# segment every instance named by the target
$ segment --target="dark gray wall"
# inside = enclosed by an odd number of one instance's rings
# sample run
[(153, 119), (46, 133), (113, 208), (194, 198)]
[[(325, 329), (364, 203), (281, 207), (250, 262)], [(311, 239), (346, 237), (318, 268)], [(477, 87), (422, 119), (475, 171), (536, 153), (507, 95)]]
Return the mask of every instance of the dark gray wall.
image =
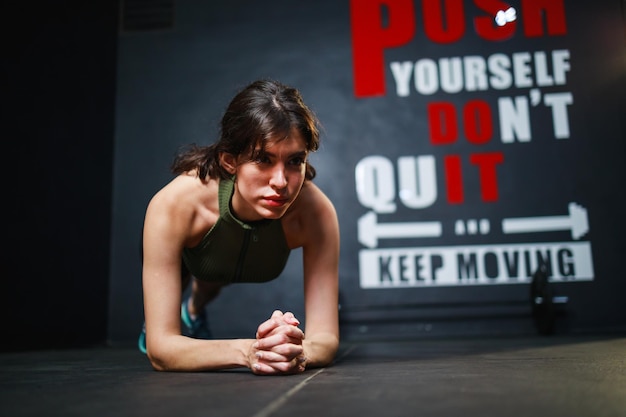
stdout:
[[(408, 99), (396, 96), (389, 62), (429, 58), (568, 49), (572, 57), (566, 86), (556, 90), (572, 92), (574, 103), (568, 107), (571, 138), (554, 141), (549, 114), (533, 115), (532, 143), (505, 147), (496, 133), (488, 149), (507, 151), (498, 176), (501, 194), (497, 203), (481, 204), (470, 181), (464, 205), (452, 206), (442, 198), (430, 209), (408, 209), (396, 195), (397, 213), (379, 214), (380, 221), (443, 221), (445, 235), (438, 239), (402, 239), (380, 243), (379, 248), (423, 248), (553, 242), (590, 242), (594, 279), (555, 283), (559, 292), (570, 297), (564, 331), (623, 331), (625, 320), (622, 276), (624, 181), (624, 102), (624, 29), (620, 1), (566, 2), (568, 35), (553, 39), (524, 40), (519, 34), (509, 41), (492, 44), (476, 40), (469, 22), (464, 40), (453, 45), (437, 45), (425, 40), (420, 15), (414, 45), (387, 49), (385, 57), (386, 96), (358, 100), (353, 93), (349, 2), (319, 2), (305, 7), (287, 2), (211, 6), (207, 11), (192, 2), (175, 2), (173, 29), (118, 34), (118, 1), (61, 1), (35, 7), (15, 4), (5, 10), (16, 25), (5, 39), (7, 58), (2, 117), (8, 156), (17, 160), (5, 163), (9, 188), (6, 268), (2, 288), (3, 350), (81, 346), (106, 342), (133, 344), (142, 319), (138, 251), (140, 224), (148, 197), (170, 178), (166, 169), (179, 143), (212, 141), (222, 109), (238, 87), (259, 76), (275, 77), (298, 86), (326, 124), (323, 148), (314, 159), (321, 173), (317, 181), (338, 205), (342, 227), (342, 331), (347, 338), (533, 332), (528, 315), (528, 285), (430, 286), (365, 290), (360, 283), (359, 254), (367, 249), (359, 240), (357, 219), (370, 210), (358, 201), (354, 176), (358, 162), (371, 155), (384, 156), (395, 168), (397, 156), (435, 155), (439, 171), (442, 156), (452, 152), (467, 158), (472, 149), (461, 135), (456, 148), (440, 149), (429, 143), (425, 103), (450, 99), (459, 106), (474, 97), (493, 103), (499, 96), (531, 95), (521, 90), (423, 97), (412, 90)], [(299, 252), (295, 253), (282, 278), (261, 288), (250, 285), (230, 288), (211, 308), (212, 315), (237, 313), (237, 320), (226, 325), (214, 319), (219, 335), (247, 336), (272, 307), (300, 310)], [(566, 232), (503, 238), (500, 218), (563, 215), (571, 199), (588, 209), (589, 232), (577, 240)], [(488, 219), (492, 228), (487, 235), (455, 235), (456, 219)], [(116, 48), (119, 41), (123, 60), (116, 69)], [(113, 179), (113, 135), (118, 151)], [(116, 94), (121, 104), (114, 132)], [(126, 81), (115, 90), (115, 71)], [(440, 191), (443, 172), (437, 171)], [(117, 199), (111, 205), (112, 185)], [(125, 22), (137, 27), (142, 21)], [(116, 234), (109, 240), (110, 226)]]
[(40, 3), (15, 2), (3, 6), (3, 15), (8, 22), (3, 39), (3, 65), (2, 116), (5, 183), (9, 191), (4, 194), (5, 230), (1, 298), (2, 350), (13, 350), (81, 346), (106, 343), (108, 297), (110, 224), (117, 31), (117, 2), (97, 1), (60, 1)]
[[(336, 204), (342, 232), (341, 285), (343, 334), (346, 338), (484, 334), (520, 334), (533, 332), (528, 300), (530, 277), (539, 264), (538, 257), (549, 259), (552, 282), (558, 294), (569, 297), (560, 331), (623, 331), (626, 325), (621, 254), (624, 248), (625, 161), (624, 86), (624, 26), (620, 1), (570, 2), (543, 12), (531, 9), (540, 2), (511, 1), (519, 16), (507, 38), (486, 40), (488, 33), (499, 34), (486, 12), (468, 0), (454, 10), (448, 32), (438, 28), (438, 19), (424, 20), (423, 1), (389, 1), (378, 18), (371, 1), (268, 1), (174, 1), (171, 15), (164, 13), (161, 28), (136, 31), (129, 21), (119, 36), (111, 256), (109, 337), (113, 343), (133, 343), (143, 320), (138, 246), (144, 211), (151, 196), (171, 178), (167, 168), (179, 145), (194, 142), (205, 144), (215, 140), (220, 115), (235, 91), (256, 78), (270, 77), (298, 87), (325, 125), (322, 149), (312, 158), (319, 172), (316, 182)], [(215, 334), (222, 337), (251, 336), (257, 325), (277, 307), (301, 313), (300, 253), (295, 251), (284, 274), (272, 284), (231, 286), (210, 308)], [(404, 91), (393, 68), (424, 68), (457, 58), (478, 65), (491, 59), (518, 61), (519, 77), (509, 85), (497, 69), (490, 69), (486, 78), (465, 79), (460, 91), (426, 91), (415, 86), (413, 71)], [(458, 134), (445, 143), (436, 143), (436, 122), (427, 116), (442, 102), (457, 116), (446, 128), (458, 128)], [(580, 218), (575, 231), (567, 224), (539, 231), (544, 219), (553, 226), (569, 217), (571, 209)], [(355, 80), (380, 69), (382, 77), (366, 79), (360, 91)], [(480, 127), (471, 129), (478, 110), (482, 116)], [(367, 90), (382, 78), (383, 91)], [(459, 161), (461, 180), (456, 179), (453, 162)], [(369, 21), (363, 11), (372, 9), (376, 18)], [(415, 175), (416, 159), (426, 170)], [(381, 57), (380, 65), (372, 63), (371, 53)], [(513, 233), (508, 225), (521, 225), (523, 230)], [(402, 37), (414, 21), (415, 32)], [(424, 181), (416, 187), (404, 180)], [(464, 108), (474, 111), (463, 119)], [(506, 133), (513, 122), (515, 134)]]

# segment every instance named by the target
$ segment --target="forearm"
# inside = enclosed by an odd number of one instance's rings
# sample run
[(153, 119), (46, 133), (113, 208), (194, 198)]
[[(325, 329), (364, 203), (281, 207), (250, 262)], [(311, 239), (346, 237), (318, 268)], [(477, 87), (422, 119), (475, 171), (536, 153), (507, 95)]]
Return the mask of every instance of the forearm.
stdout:
[(339, 340), (338, 336), (332, 333), (317, 333), (310, 336), (307, 334), (306, 338), (303, 340), (304, 354), (306, 358), (306, 364), (307, 368), (318, 367), (324, 367), (330, 365), (334, 359), (339, 346)]
[(171, 336), (165, 340), (157, 341), (148, 347), (148, 356), (154, 369), (158, 371), (179, 371), (183, 372), (198, 371), (208, 371), (228, 369), (251, 366), (248, 355), (250, 347), (256, 340), (250, 339), (212, 340), (195, 339), (183, 336)]

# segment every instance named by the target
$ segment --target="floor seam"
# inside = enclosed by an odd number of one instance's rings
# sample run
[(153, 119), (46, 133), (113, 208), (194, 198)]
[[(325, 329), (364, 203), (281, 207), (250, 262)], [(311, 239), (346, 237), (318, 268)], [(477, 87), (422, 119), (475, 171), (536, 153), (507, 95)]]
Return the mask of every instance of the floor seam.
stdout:
[(312, 379), (324, 371), (324, 367), (298, 384), (282, 396), (276, 399), (263, 409), (257, 413), (252, 417), (268, 417), (277, 410), (293, 395), (300, 390)]
[[(252, 416), (254, 417), (268, 417), (276, 411), (292, 396), (299, 391), (311, 380), (323, 372), (324, 372), (325, 368), (321, 368), (313, 374), (307, 378), (302, 381), (282, 396), (273, 401), (257, 413)], [(339, 361), (349, 354), (356, 347), (353, 345), (336, 360)]]

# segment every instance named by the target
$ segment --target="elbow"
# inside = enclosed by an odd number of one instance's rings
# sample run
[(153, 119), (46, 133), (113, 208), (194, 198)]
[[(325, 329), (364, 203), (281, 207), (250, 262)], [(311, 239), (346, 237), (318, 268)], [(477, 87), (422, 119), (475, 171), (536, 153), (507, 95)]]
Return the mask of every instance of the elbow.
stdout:
[(153, 335), (147, 338), (147, 350), (146, 355), (150, 364), (155, 371), (166, 372), (170, 372), (183, 370), (180, 358), (181, 354), (179, 350), (176, 338), (168, 335)]
[(327, 334), (323, 335), (319, 335), (313, 340), (309, 340), (308, 348), (310, 356), (310, 361), (308, 366), (317, 368), (318, 367), (326, 367), (332, 365), (336, 357), (339, 347), (339, 337), (335, 335)]
[(147, 356), (152, 367), (155, 371), (161, 371), (165, 372), (170, 370), (168, 366), (167, 367), (167, 362), (162, 358), (159, 355), (149, 352), (148, 351)]
[(339, 338), (337, 337), (330, 342), (328, 350), (328, 358), (326, 362), (323, 366), (328, 366), (332, 364), (336, 358), (340, 343), (339, 342)]
[(175, 356), (168, 354), (167, 349), (159, 348), (155, 349), (149, 350), (148, 349), (147, 356), (152, 367), (155, 371), (166, 372), (177, 371), (176, 361), (172, 360)]
[(326, 353), (325, 355), (320, 355), (319, 359), (314, 363), (313, 362), (312, 367), (319, 368), (328, 367), (334, 364), (337, 352), (337, 349), (329, 349)]
[(326, 345), (326, 355), (322, 358), (320, 366), (324, 367), (329, 366), (333, 364), (336, 358), (339, 349), (340, 343), (339, 336), (338, 335), (329, 338)]

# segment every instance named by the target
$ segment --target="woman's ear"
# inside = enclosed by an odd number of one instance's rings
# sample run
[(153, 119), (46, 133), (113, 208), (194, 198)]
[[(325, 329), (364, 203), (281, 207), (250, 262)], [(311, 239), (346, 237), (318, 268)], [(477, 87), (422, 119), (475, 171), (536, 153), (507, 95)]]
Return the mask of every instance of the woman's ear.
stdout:
[(236, 172), (237, 164), (236, 157), (230, 153), (222, 152), (219, 156), (220, 165), (228, 172), (233, 176)]

